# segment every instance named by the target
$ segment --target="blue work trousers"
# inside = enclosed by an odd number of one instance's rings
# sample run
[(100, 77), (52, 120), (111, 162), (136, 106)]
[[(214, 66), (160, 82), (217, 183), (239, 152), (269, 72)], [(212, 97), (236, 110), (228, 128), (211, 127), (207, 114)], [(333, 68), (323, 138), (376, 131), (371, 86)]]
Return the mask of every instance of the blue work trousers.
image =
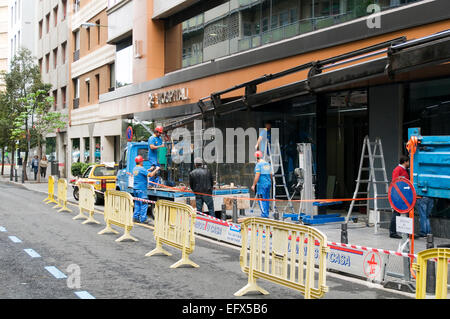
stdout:
[[(140, 201), (135, 200), (134, 203), (134, 213), (133, 218), (139, 222), (145, 222), (147, 219), (147, 214), (148, 204)], [(135, 190), (134, 193), (134, 197), (144, 199), (148, 199), (147, 196), (146, 191), (142, 190)]]
[(434, 202), (433, 198), (427, 197), (423, 197), (418, 199), (417, 200), (417, 204), (419, 212), (420, 222), (420, 230), (419, 235), (424, 235), (431, 234), (431, 229), (430, 222), (429, 218), (433, 209), (434, 203)]
[[(271, 185), (267, 185), (263, 186), (258, 185), (257, 188), (257, 197), (263, 199), (270, 199)], [(268, 201), (258, 201), (261, 212), (261, 217), (265, 218), (269, 218), (269, 214), (270, 202)]]

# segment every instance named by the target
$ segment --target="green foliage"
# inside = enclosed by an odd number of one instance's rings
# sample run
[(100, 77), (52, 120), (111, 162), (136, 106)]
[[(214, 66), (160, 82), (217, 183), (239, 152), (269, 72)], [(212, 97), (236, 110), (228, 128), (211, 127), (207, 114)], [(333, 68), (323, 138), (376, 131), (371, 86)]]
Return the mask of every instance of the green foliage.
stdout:
[(71, 170), (73, 176), (81, 177), (91, 165), (95, 165), (91, 163), (87, 163), (75, 162), (76, 163), (72, 163)]

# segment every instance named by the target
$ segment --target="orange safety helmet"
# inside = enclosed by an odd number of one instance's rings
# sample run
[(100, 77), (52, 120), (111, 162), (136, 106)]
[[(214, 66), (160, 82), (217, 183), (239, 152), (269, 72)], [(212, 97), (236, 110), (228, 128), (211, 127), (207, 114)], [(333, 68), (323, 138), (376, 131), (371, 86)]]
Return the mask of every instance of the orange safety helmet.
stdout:
[(263, 153), (261, 151), (257, 151), (257, 153), (256, 151), (254, 155), (258, 160), (258, 158), (262, 158), (263, 157)]
[(163, 131), (163, 127), (161, 126), (157, 126), (155, 129), (155, 131), (161, 133), (162, 135)]
[(140, 155), (139, 155), (135, 158), (135, 162), (138, 164), (143, 162), (144, 160), (142, 156)]

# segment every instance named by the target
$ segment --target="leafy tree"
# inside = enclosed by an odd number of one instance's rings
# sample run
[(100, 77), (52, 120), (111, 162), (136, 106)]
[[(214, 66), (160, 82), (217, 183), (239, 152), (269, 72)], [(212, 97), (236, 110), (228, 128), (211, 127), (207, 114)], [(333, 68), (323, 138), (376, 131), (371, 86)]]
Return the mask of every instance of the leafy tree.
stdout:
[[(49, 91), (52, 85), (48, 84), (44, 84), (41, 80), (40, 70), (29, 50), (25, 48), (21, 48), (11, 60), (10, 71), (2, 76), (6, 86), (6, 101), (0, 106), (3, 111), (8, 111), (9, 124), (16, 121), (14, 120), (20, 117), (23, 121), (23, 126), (24, 132), (29, 132), (32, 126), (33, 117), (23, 116), (23, 113), (29, 111), (26, 107), (25, 100), (30, 93), (40, 90)], [(9, 136), (12, 138), (13, 152), (15, 151), (17, 141), (19, 141), (18, 149), (25, 149), (26, 151), (23, 163), (23, 175), (27, 180), (26, 170), (31, 144), (29, 134), (18, 136)]]
[[(63, 129), (66, 125), (66, 116), (58, 112), (49, 112), (54, 102), (54, 98), (49, 96), (47, 90), (38, 90), (35, 92), (30, 93), (24, 98), (20, 99), (20, 102), (25, 106), (23, 110), (15, 120), (13, 124), (12, 135), (13, 138), (18, 139), (25, 134), (29, 135), (29, 140), (35, 140), (38, 150), (39, 158), (42, 158), (42, 147), (46, 140), (46, 135), (59, 129)], [(27, 130), (23, 123), (31, 123), (31, 128)], [(38, 168), (38, 182), (40, 182), (40, 165)]]

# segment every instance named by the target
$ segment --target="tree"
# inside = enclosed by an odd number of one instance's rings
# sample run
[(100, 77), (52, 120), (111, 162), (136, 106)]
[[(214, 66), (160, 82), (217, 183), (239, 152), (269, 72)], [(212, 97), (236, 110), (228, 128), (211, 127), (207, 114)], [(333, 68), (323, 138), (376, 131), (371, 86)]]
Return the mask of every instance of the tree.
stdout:
[[(49, 96), (47, 90), (38, 90), (35, 92), (30, 93), (24, 98), (22, 98), (20, 102), (24, 105), (24, 109), (15, 120), (11, 134), (13, 138), (18, 139), (25, 134), (29, 135), (29, 141), (34, 140), (38, 148), (39, 159), (42, 159), (42, 147), (48, 134), (64, 128), (66, 125), (66, 116), (58, 112), (49, 112), (54, 102), (54, 98)], [(28, 122), (31, 123), (31, 128), (27, 129), (23, 124)], [(38, 168), (38, 182), (40, 182), (40, 165)]]
[[(44, 84), (41, 80), (40, 70), (29, 50), (25, 48), (21, 48), (11, 60), (10, 71), (2, 76), (6, 86), (6, 100), (0, 107), (8, 112), (9, 123), (15, 122), (15, 120), (22, 115), (25, 109), (24, 99), (31, 93), (40, 90), (50, 91), (51, 84)], [(23, 163), (23, 176), (27, 180), (26, 167), (31, 146), (31, 141), (28, 134), (20, 136), (11, 136), (12, 147), (14, 153), (17, 140), (19, 149), (25, 149), (26, 151)], [(31, 127), (30, 124), (33, 118), (27, 117), (20, 117), (24, 120), (23, 127), (25, 132), (29, 131)]]

